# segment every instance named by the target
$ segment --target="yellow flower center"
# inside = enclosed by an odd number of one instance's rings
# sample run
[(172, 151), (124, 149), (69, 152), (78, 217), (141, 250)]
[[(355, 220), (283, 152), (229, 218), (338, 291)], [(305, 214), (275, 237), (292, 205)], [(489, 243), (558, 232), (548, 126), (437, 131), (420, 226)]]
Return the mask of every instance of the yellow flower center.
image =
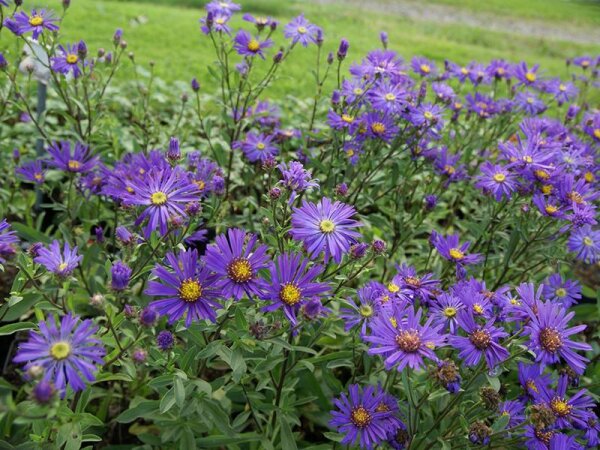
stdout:
[(335, 226), (334, 222), (328, 219), (323, 219), (319, 224), (319, 228), (322, 233), (326, 233), (327, 234), (331, 233), (335, 230)]
[(362, 95), (364, 91), (362, 88), (354, 88), (353, 93), (356, 95)]
[(434, 116), (433, 115), (430, 111), (425, 111), (423, 115), (425, 119), (430, 120), (432, 120)]
[(299, 287), (292, 283), (287, 283), (281, 287), (279, 294), (280, 300), (289, 306), (293, 306), (298, 303), (301, 299), (301, 291)]
[(551, 353), (554, 353), (562, 347), (563, 343), (560, 335), (555, 328), (544, 327), (541, 331), (539, 335), (539, 341), (542, 348)]
[(343, 121), (347, 123), (352, 123), (354, 120), (353, 116), (351, 116), (347, 114), (342, 114), (341, 118), (342, 120)]
[(395, 339), (398, 346), (401, 350), (407, 353), (415, 353), (420, 349), (421, 345), (421, 340), (419, 335), (417, 331), (412, 330), (403, 331), (397, 335)]
[(547, 205), (545, 208), (546, 213), (550, 215), (551, 215), (555, 214), (558, 210), (558, 208), (556, 206), (552, 205)]
[(548, 195), (553, 192), (553, 186), (551, 185), (543, 185), (541, 189), (543, 194)]
[(43, 177), (41, 173), (35, 173), (34, 176), (35, 179), (39, 181), (43, 179)]
[(479, 315), (483, 314), (484, 310), (482, 306), (479, 304), (475, 304), (473, 307), (474, 312)]
[(50, 356), (54, 359), (58, 361), (64, 360), (64, 359), (68, 358), (71, 352), (71, 348), (70, 344), (64, 341), (60, 341), (53, 344), (50, 348)]
[(527, 155), (525, 156), (523, 156), (522, 160), (526, 163), (530, 164), (531, 163), (533, 162), (533, 158), (531, 156)]
[(78, 56), (74, 54), (68, 54), (66, 57), (66, 62), (69, 64), (76, 64), (78, 61)]
[(226, 19), (225, 19), (221, 17), (220, 17), (215, 20), (215, 22), (219, 25), (223, 25), (225, 23)]
[(496, 70), (496, 72), (497, 74), (502, 75), (505, 73), (505, 69), (501, 67)]
[(297, 29), (298, 33), (303, 34), (307, 33), (307, 31), (306, 27), (302, 26), (299, 26)]
[(150, 199), (152, 204), (158, 206), (164, 205), (167, 201), (167, 196), (164, 192), (160, 191), (159, 191), (152, 193)]
[(200, 191), (202, 191), (204, 190), (206, 185), (204, 181), (202, 180), (195, 180), (194, 182), (197, 186)]
[(237, 283), (241, 283), (249, 281), (252, 277), (253, 273), (251, 263), (245, 258), (236, 258), (228, 265), (227, 271), (229, 278)]
[(455, 168), (453, 166), (449, 165), (445, 165), (444, 168), (444, 172), (449, 175), (451, 175), (455, 173)]
[(541, 180), (547, 180), (551, 177), (550, 176), (545, 170), (539, 169), (534, 171), (535, 176)]
[(188, 278), (181, 283), (179, 290), (179, 294), (180, 298), (186, 302), (190, 303), (195, 302), (201, 297), (203, 292), (201, 283), (194, 279)]
[(585, 173), (584, 176), (585, 181), (589, 183), (593, 182), (595, 179), (595, 177), (593, 173), (589, 171)]
[(526, 383), (527, 388), (533, 391), (533, 392), (538, 393), (539, 391), (535, 382), (533, 379), (529, 379)]
[(444, 316), (448, 318), (452, 318), (456, 316), (457, 312), (457, 309), (454, 307), (445, 307), (443, 311)]
[(65, 271), (67, 269), (68, 265), (67, 263), (63, 262), (59, 264), (58, 269), (61, 272)]
[(392, 293), (397, 293), (400, 289), (400, 287), (394, 283), (390, 282), (387, 286), (388, 291)]
[(525, 75), (525, 78), (530, 82), (534, 82), (536, 79), (536, 74), (531, 72), (527, 72)]
[(562, 92), (566, 91), (566, 86), (564, 84), (560, 84), (559, 86), (559, 90)]
[(578, 204), (580, 204), (585, 203), (585, 202), (582, 195), (578, 192), (574, 191), (571, 191), (568, 195), (569, 199)]
[(384, 124), (380, 122), (375, 122), (371, 125), (371, 129), (373, 133), (378, 134), (382, 134), (385, 132), (386, 128)]
[(514, 298), (511, 298), (510, 301), (511, 304), (517, 306), (519, 306), (521, 304), (518, 299)]
[(43, 25), (44, 21), (43, 17), (36, 15), (35, 16), (31, 16), (29, 19), (29, 23), (31, 26), (35, 26), (35, 27)]
[(371, 415), (362, 405), (353, 409), (351, 413), (350, 419), (355, 426), (359, 428), (364, 428), (370, 424), (372, 419)]
[(376, 408), (376, 412), (386, 412), (390, 411), (389, 407), (384, 403), (382, 402), (381, 404), (380, 402)]
[(461, 68), (461, 72), (463, 75), (467, 75), (469, 72), (469, 70), (467, 68), (463, 67)]
[(409, 276), (404, 279), (405, 283), (411, 286), (416, 287), (420, 287), (421, 285), (421, 280), (417, 277), (411, 277)]
[(127, 192), (129, 192), (131, 194), (135, 192), (133, 188), (131, 186), (127, 186), (126, 188)]
[(352, 157), (355, 153), (353, 149), (350, 149), (346, 152), (348, 157)]
[(566, 296), (567, 294), (567, 293), (566, 289), (562, 288), (557, 288), (559, 289), (556, 289), (555, 293), (557, 297), (562, 298)]
[(567, 403), (563, 398), (556, 397), (551, 400), (550, 405), (553, 412), (558, 416), (562, 417), (566, 416), (570, 414), (572, 410), (572, 406)]
[(589, 60), (585, 60), (581, 62), (581, 66), (584, 67), (588, 67), (590, 65), (590, 61)]
[(499, 183), (503, 182), (506, 179), (506, 175), (502, 173), (495, 173), (493, 177), (494, 181), (498, 182)]
[(583, 238), (583, 241), (584, 245), (588, 246), (592, 246), (593, 244), (593, 243), (592, 239), (588, 236), (587, 236)]
[(595, 128), (593, 133), (595, 138), (600, 139), (600, 128), (596, 129)]
[(257, 40), (253, 39), (248, 43), (247, 47), (249, 51), (253, 52), (257, 52), (260, 48), (260, 44)]
[(453, 259), (457, 260), (461, 260), (465, 257), (464, 252), (456, 248), (452, 248), (449, 250), (449, 254)]
[(73, 171), (79, 170), (81, 166), (80, 162), (75, 160), (69, 160), (68, 163), (68, 168)]
[(463, 103), (457, 102), (454, 103), (454, 108), (458, 110), (459, 109), (461, 109), (463, 105), (461, 104)]
[(258, 150), (264, 150), (266, 146), (263, 142), (259, 142), (256, 146)]
[(392, 93), (387, 93), (385, 96), (385, 100), (390, 102), (396, 100), (396, 96)]
[(359, 307), (359, 312), (362, 317), (368, 318), (372, 316), (373, 314), (373, 309), (370, 305), (366, 305), (364, 304)]
[(430, 71), (431, 70), (429, 65), (425, 64), (421, 64), (420, 66), (420, 70), (424, 73), (429, 73)]

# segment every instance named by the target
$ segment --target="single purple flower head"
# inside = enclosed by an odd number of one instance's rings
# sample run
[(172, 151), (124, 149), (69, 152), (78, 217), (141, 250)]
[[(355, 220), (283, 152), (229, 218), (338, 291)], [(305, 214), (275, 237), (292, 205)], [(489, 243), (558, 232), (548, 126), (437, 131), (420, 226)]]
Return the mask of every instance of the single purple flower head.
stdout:
[(53, 17), (52, 13), (44, 9), (37, 10), (33, 9), (30, 15), (23, 11), (16, 13), (13, 20), (11, 22), (15, 25), (11, 26), (5, 24), (13, 33), (19, 36), (32, 31), (33, 40), (37, 40), (44, 30), (55, 32), (60, 28), (56, 25), (57, 19)]
[(576, 254), (576, 258), (587, 263), (592, 264), (600, 261), (600, 230), (593, 230), (590, 225), (584, 225), (583, 227), (573, 230), (570, 235), (567, 243), (567, 247), (569, 251)]
[(467, 251), (471, 243), (466, 242), (461, 245), (459, 241), (459, 235), (457, 234), (445, 237), (439, 234), (434, 230), (431, 235), (431, 241), (436, 249), (442, 257), (460, 266), (475, 264), (481, 260), (481, 254), (468, 254)]
[(147, 327), (151, 327), (155, 325), (158, 318), (158, 314), (156, 310), (150, 305), (141, 310), (139, 317), (140, 324)]
[(239, 55), (247, 57), (257, 55), (264, 59), (265, 59), (263, 50), (272, 46), (274, 42), (270, 39), (262, 41), (258, 38), (252, 36), (247, 30), (240, 30), (235, 37), (233, 46)]
[(77, 254), (78, 249), (77, 246), (71, 248), (68, 242), (64, 242), (64, 249), (61, 250), (59, 240), (55, 240), (50, 244), (49, 248), (40, 248), (38, 252), (38, 256), (34, 258), (34, 262), (41, 264), (49, 271), (60, 277), (67, 277), (74, 271), (83, 257)]
[(166, 351), (172, 348), (174, 344), (175, 340), (174, 336), (171, 332), (167, 330), (163, 330), (158, 334), (157, 339), (157, 345), (160, 350)]
[(502, 166), (498, 165), (495, 165), (488, 161), (486, 161), (481, 167), (482, 174), (479, 176), (475, 186), (483, 190), (483, 192), (492, 196), (496, 201), (500, 201), (504, 196), (507, 200), (511, 198), (512, 194), (517, 188), (517, 181), (515, 176)]
[(98, 158), (92, 155), (89, 147), (76, 141), (72, 153), (71, 148), (71, 143), (68, 141), (56, 141), (49, 146), (47, 150), (51, 157), (45, 162), (51, 166), (70, 173), (85, 173), (91, 171), (97, 164)]
[(284, 27), (284, 36), (287, 38), (292, 40), (292, 45), (299, 43), (306, 48), (311, 43), (317, 43), (317, 36), (320, 29), (316, 25), (312, 24), (302, 14), (295, 18)]
[(0, 222), (0, 263), (4, 263), (6, 259), (12, 257), (16, 252), (15, 246), (19, 241), (16, 235), (15, 231), (10, 230), (10, 226), (6, 219), (2, 219)]
[(559, 302), (563, 304), (565, 308), (569, 308), (580, 300), (582, 296), (581, 293), (581, 286), (577, 280), (567, 279), (563, 279), (559, 273), (554, 273), (545, 281), (543, 289), (543, 294), (546, 299), (555, 302)]
[(102, 359), (105, 354), (105, 350), (100, 341), (94, 337), (97, 328), (90, 319), (82, 321), (76, 316), (69, 313), (61, 318), (60, 325), (55, 315), (44, 321), (38, 323), (39, 331), (30, 331), (29, 340), (21, 344), (13, 361), (17, 363), (26, 363), (25, 367), (26, 371), (31, 365), (38, 365), (44, 368), (43, 381), (51, 383), (61, 392), (61, 397), (64, 397), (68, 385), (75, 391), (80, 391), (86, 388), (86, 381), (91, 382), (95, 380), (95, 372), (103, 363)]
[(248, 159), (251, 162), (255, 162), (259, 161), (263, 162), (269, 158), (278, 155), (279, 151), (278, 147), (273, 142), (275, 136), (262, 133), (257, 134), (250, 132), (246, 134), (244, 141), (235, 141), (232, 148), (236, 149), (240, 149)]
[(129, 285), (130, 279), (132, 273), (132, 269), (126, 264), (121, 261), (118, 261), (112, 265), (111, 272), (111, 288), (116, 291), (122, 291), (126, 289)]
[(57, 56), (51, 57), (51, 67), (53, 71), (66, 75), (70, 74), (76, 79), (82, 75), (82, 60), (78, 51), (79, 47), (79, 44), (75, 44), (71, 45), (67, 44), (66, 46), (60, 45), (58, 47)]

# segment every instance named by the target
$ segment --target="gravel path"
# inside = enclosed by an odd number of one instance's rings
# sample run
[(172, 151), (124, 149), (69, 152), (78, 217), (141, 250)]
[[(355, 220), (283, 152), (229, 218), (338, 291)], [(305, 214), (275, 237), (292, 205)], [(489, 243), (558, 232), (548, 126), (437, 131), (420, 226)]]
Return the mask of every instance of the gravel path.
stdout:
[(346, 6), (401, 16), (416, 21), (427, 21), (448, 24), (462, 24), (472, 27), (478, 27), (495, 31), (511, 33), (548, 40), (568, 41), (583, 44), (600, 44), (600, 28), (567, 26), (563, 24), (555, 26), (543, 21), (502, 17), (492, 14), (469, 11), (461, 8), (448, 5), (431, 4), (423, 1), (407, 0), (341, 0), (312, 0), (316, 3), (329, 4), (342, 4)]

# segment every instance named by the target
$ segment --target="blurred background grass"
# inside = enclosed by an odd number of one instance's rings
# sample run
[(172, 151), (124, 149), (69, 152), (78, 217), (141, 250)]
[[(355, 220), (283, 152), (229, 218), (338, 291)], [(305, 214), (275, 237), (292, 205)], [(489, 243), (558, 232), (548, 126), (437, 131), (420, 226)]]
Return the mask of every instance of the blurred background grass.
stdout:
[[(359, 60), (368, 51), (379, 46), (379, 32), (384, 30), (389, 33), (390, 46), (408, 60), (415, 55), (424, 55), (441, 63), (447, 58), (463, 64), (475, 59), (485, 62), (495, 58), (504, 58), (514, 62), (525, 60), (531, 63), (539, 63), (548, 74), (567, 76), (564, 59), (581, 54), (600, 54), (600, 41), (593, 38), (600, 28), (600, 2), (588, 0), (573, 1), (561, 0), (367, 0), (345, 1), (309, 0), (239, 0), (245, 12), (272, 16), (285, 23), (303, 11), (311, 21), (324, 29), (326, 40), (324, 47), (326, 51), (335, 51), (340, 38), (345, 37), (350, 41), (349, 61)], [(167, 81), (188, 81), (195, 75), (210, 89), (215, 85), (209, 78), (206, 67), (215, 61), (209, 40), (200, 32), (198, 19), (204, 15), (203, 0), (74, 0), (64, 20), (63, 35), (66, 41), (85, 39), (90, 49), (111, 48), (111, 38), (115, 28), (123, 28), (125, 37), (138, 62), (143, 65), (154, 60), (157, 75)], [(317, 50), (313, 47), (306, 49), (299, 47), (280, 73), (280, 81), (270, 90), (269, 95), (311, 95), (315, 89), (311, 73)], [(60, 0), (38, 0), (25, 5), (38, 5), (60, 10)], [(242, 24), (241, 15), (237, 15), (232, 24), (234, 31)], [(117, 75), (121, 79), (132, 78), (128, 68)], [(276, 35), (276, 42), (284, 42), (280, 30)], [(500, 26), (491, 27), (486, 25), (499, 20)], [(422, 11), (418, 14), (406, 14), (418, 8)]]

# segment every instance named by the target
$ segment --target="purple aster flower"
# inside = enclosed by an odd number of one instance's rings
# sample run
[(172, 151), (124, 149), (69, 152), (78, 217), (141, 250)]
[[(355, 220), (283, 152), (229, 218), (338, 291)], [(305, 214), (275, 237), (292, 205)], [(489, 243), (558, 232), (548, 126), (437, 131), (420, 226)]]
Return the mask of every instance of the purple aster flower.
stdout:
[(580, 325), (568, 328), (568, 322), (575, 316), (574, 312), (568, 313), (562, 304), (549, 302), (539, 302), (535, 310), (525, 304), (525, 308), (528, 312), (530, 320), (525, 327), (525, 335), (529, 336), (528, 346), (536, 355), (536, 361), (544, 365), (558, 363), (562, 358), (577, 374), (582, 374), (585, 369), (585, 363), (590, 360), (574, 352), (577, 350), (584, 351), (592, 350), (589, 344), (572, 341), (568, 337), (586, 329), (586, 325)]
[(294, 207), (291, 219), (292, 226), (290, 233), (293, 238), (303, 242), (307, 251), (311, 258), (316, 258), (323, 251), (326, 264), (331, 257), (336, 263), (340, 263), (344, 254), (348, 252), (350, 245), (356, 242), (360, 234), (352, 229), (362, 226), (361, 223), (351, 218), (357, 211), (353, 207), (338, 201), (333, 202), (324, 196), (317, 204), (308, 202), (304, 200), (300, 208)]
[(448, 85), (444, 83), (440, 82), (435, 82), (430, 85), (437, 99), (442, 102), (448, 104), (452, 102), (456, 97), (454, 90)]
[(525, 418), (524, 410), (525, 410), (523, 403), (513, 400), (509, 400), (500, 403), (498, 408), (501, 416), (508, 416), (509, 420), (508, 425), (507, 423), (506, 428), (513, 428), (519, 425), (524, 422)]
[(528, 438), (525, 443), (528, 450), (549, 450), (549, 445), (552, 437), (559, 433), (548, 428), (537, 428), (532, 425), (526, 425), (524, 429), (523, 437)]
[(68, 242), (64, 242), (64, 250), (61, 251), (59, 240), (54, 240), (48, 248), (43, 247), (38, 250), (38, 256), (34, 258), (34, 262), (41, 264), (49, 271), (60, 277), (67, 277), (74, 271), (83, 257), (77, 254), (78, 248), (77, 246), (71, 248)]
[(469, 111), (475, 114), (480, 118), (485, 119), (495, 116), (499, 111), (497, 103), (489, 96), (483, 94), (477, 91), (474, 95), (470, 94), (470, 93), (465, 96)]
[(582, 296), (581, 293), (581, 287), (578, 281), (569, 279), (564, 280), (558, 272), (548, 277), (543, 286), (543, 293), (545, 298), (550, 301), (562, 303), (565, 308), (569, 308), (580, 300)]
[(399, 373), (407, 366), (413, 369), (419, 369), (425, 366), (424, 358), (438, 361), (434, 349), (445, 344), (445, 336), (440, 334), (442, 325), (432, 326), (433, 317), (429, 317), (424, 326), (420, 324), (423, 311), (419, 308), (416, 313), (410, 305), (407, 312), (397, 307), (382, 309), (380, 313), (370, 324), (371, 335), (363, 335), (363, 340), (372, 344), (368, 354), (381, 354), (385, 359), (384, 363), (387, 371), (396, 366)]
[(488, 76), (492, 77), (497, 80), (506, 79), (510, 79), (512, 75), (512, 66), (507, 62), (503, 60), (492, 60), (489, 65), (486, 69)]
[(426, 58), (417, 56), (411, 60), (411, 66), (415, 74), (419, 75), (423, 77), (435, 77), (437, 70), (435, 64), (431, 61)]
[(532, 198), (533, 203), (544, 216), (558, 218), (564, 218), (565, 214), (564, 215), (563, 209), (564, 209), (559, 200), (553, 197), (547, 197), (540, 193), (536, 193)]
[(23, 180), (33, 183), (38, 184), (43, 184), (45, 180), (45, 174), (46, 172), (44, 168), (41, 160), (37, 160), (29, 162), (23, 164), (14, 171), (18, 174)]
[(582, 125), (585, 133), (587, 134), (597, 142), (600, 142), (600, 113), (586, 113), (584, 116)]
[(476, 62), (471, 62), (468, 67), (469, 71), (468, 77), (471, 82), (475, 87), (481, 84), (489, 84), (491, 80), (490, 79), (489, 74), (486, 69), (483, 65)]
[(449, 61), (445, 61), (445, 68), (448, 75), (453, 77), (457, 79), (463, 84), (469, 77), (470, 71), (468, 67), (458, 65), (454, 63)]
[(600, 230), (593, 230), (590, 225), (584, 225), (583, 227), (573, 230), (570, 235), (567, 243), (567, 247), (569, 251), (576, 254), (576, 258), (590, 264), (593, 264), (600, 260)]
[(455, 334), (458, 326), (458, 312), (464, 309), (464, 305), (458, 298), (451, 294), (446, 293), (442, 293), (431, 302), (429, 313), (433, 320), (433, 324), (437, 326), (442, 326), (444, 330), (449, 330), (451, 334)]
[(385, 292), (384, 286), (376, 282), (369, 282), (363, 287), (357, 290), (358, 305), (353, 301), (349, 299), (347, 304), (351, 308), (340, 308), (340, 317), (344, 322), (344, 328), (346, 332), (356, 327), (361, 326), (361, 334), (366, 334), (367, 328), (372, 320), (378, 315), (381, 305), (380, 298)]
[(382, 50), (379, 49), (369, 52), (363, 60), (360, 67), (362, 74), (371, 79), (377, 76), (388, 77), (397, 82), (409, 79), (405, 72), (406, 70), (396, 52), (389, 50)]
[(459, 164), (461, 155), (459, 154), (451, 154), (444, 145), (436, 155), (435, 153), (434, 168), (437, 173), (446, 177), (445, 187), (452, 183), (467, 178), (467, 177), (464, 165)]
[(364, 136), (373, 139), (379, 139), (385, 142), (389, 142), (397, 136), (398, 130), (394, 123), (391, 116), (376, 112), (371, 112), (361, 116), (361, 123), (357, 131), (359, 133), (364, 133)]
[(68, 141), (55, 141), (47, 150), (52, 158), (46, 161), (49, 165), (68, 172), (75, 173), (86, 173), (94, 168), (99, 158), (92, 155), (89, 147), (76, 141), (72, 154), (71, 151), (71, 143)]
[(438, 105), (428, 103), (424, 103), (411, 110), (409, 117), (410, 122), (417, 127), (426, 128), (435, 133), (436, 135), (443, 127), (443, 122), (442, 117), (443, 109)]
[(278, 256), (276, 260), (269, 266), (270, 276), (270, 281), (263, 282), (261, 298), (272, 303), (262, 309), (264, 311), (271, 312), (281, 308), (292, 325), (296, 325), (298, 312), (305, 303), (315, 297), (319, 297), (329, 291), (331, 287), (326, 283), (314, 281), (323, 271), (323, 265), (314, 265), (309, 268), (309, 260), (304, 258), (298, 253), (285, 253)]
[(129, 245), (134, 243), (135, 239), (134, 235), (126, 228), (123, 226), (118, 226), (116, 230), (116, 237), (121, 243), (125, 245)]
[(341, 94), (345, 97), (345, 102), (349, 105), (358, 106), (366, 101), (366, 95), (369, 91), (365, 82), (363, 79), (353, 79), (349, 80), (343, 80), (342, 85)]
[(527, 115), (533, 116), (538, 115), (544, 112), (547, 108), (545, 103), (534, 93), (530, 91), (521, 91), (516, 94), (515, 99), (515, 103), (519, 110), (523, 111)]
[(37, 10), (33, 8), (30, 15), (28, 15), (23, 11), (16, 13), (12, 21), (15, 26), (11, 27), (5, 23), (6, 26), (17, 35), (21, 35), (30, 32), (32, 32), (33, 39), (37, 40), (43, 31), (46, 30), (53, 32), (58, 31), (59, 27), (56, 25), (57, 19), (52, 16), (52, 13), (44, 9)]
[(111, 288), (116, 291), (122, 291), (126, 289), (129, 284), (132, 270), (129, 266), (121, 261), (118, 261), (112, 265), (111, 272)]
[(358, 385), (354, 384), (349, 386), (349, 397), (343, 392), (339, 399), (334, 399), (334, 404), (337, 409), (331, 412), (332, 418), (328, 424), (344, 436), (341, 443), (353, 445), (358, 441), (363, 449), (371, 450), (375, 446), (383, 442), (388, 434), (387, 419), (393, 414), (389, 411), (378, 411), (377, 407), (382, 402), (381, 394), (377, 395), (372, 385), (368, 386), (362, 391)]
[(310, 170), (305, 169), (303, 164), (297, 161), (292, 161), (287, 166), (284, 162), (277, 166), (281, 173), (282, 178), (279, 182), (291, 192), (290, 203), (296, 198), (296, 194), (304, 191), (310, 188), (319, 187), (318, 181), (312, 178), (312, 174)]
[(579, 92), (577, 88), (573, 83), (569, 82), (563, 82), (558, 78), (546, 82), (544, 90), (549, 93), (553, 95), (558, 104), (561, 105), (567, 102), (573, 101), (577, 96)]
[(78, 54), (78, 44), (71, 45), (67, 44), (66, 47), (59, 44), (58, 49), (57, 56), (51, 58), (52, 65), (51, 66), (53, 71), (66, 75), (71, 73), (74, 78), (77, 78), (82, 75), (82, 71), (80, 63), (80, 58)]
[(186, 217), (185, 205), (199, 200), (200, 194), (197, 185), (189, 180), (186, 173), (178, 167), (172, 170), (169, 168), (162, 170), (153, 169), (146, 173), (144, 177), (133, 180), (132, 187), (133, 192), (126, 191), (123, 196), (123, 205), (139, 205), (145, 207), (144, 211), (140, 214), (135, 223), (138, 227), (147, 217), (148, 221), (144, 229), (145, 238), (149, 238), (152, 232), (158, 229), (163, 236), (168, 232), (169, 219)]
[(401, 266), (397, 266), (398, 274), (394, 279), (399, 281), (398, 285), (401, 290), (407, 290), (411, 291), (413, 296), (418, 298), (427, 303), (431, 299), (434, 297), (434, 292), (439, 288), (440, 284), (439, 280), (435, 279), (433, 273), (428, 273), (424, 275), (420, 276), (414, 267), (403, 264)]
[(554, 414), (556, 419), (555, 425), (559, 428), (565, 428), (573, 426), (581, 429), (585, 429), (591, 413), (587, 409), (594, 409), (596, 405), (585, 389), (580, 390), (571, 397), (567, 397), (568, 377), (560, 376), (556, 390), (552, 390), (548, 388), (542, 389), (537, 400), (550, 408)]
[(538, 364), (525, 364), (519, 361), (518, 366), (518, 375), (519, 381), (525, 393), (525, 397), (528, 399), (534, 399), (538, 397), (542, 391), (548, 388), (552, 380), (550, 375), (543, 374), (543, 368)]
[(209, 35), (213, 31), (217, 31), (215, 32), (230, 34), (230, 28), (228, 24), (231, 17), (229, 13), (219, 12), (213, 13), (209, 12), (206, 17), (199, 20), (202, 25), (201, 30), (204, 34)]
[(481, 325), (477, 324), (472, 314), (463, 310), (458, 313), (458, 323), (468, 336), (450, 335), (448, 338), (450, 344), (459, 351), (459, 357), (463, 359), (466, 366), (477, 366), (483, 355), (489, 368), (492, 369), (497, 365), (509, 357), (510, 353), (498, 343), (498, 339), (507, 337), (509, 335), (503, 329), (493, 326), (494, 319), (488, 320), (485, 324)]
[(355, 116), (346, 112), (342, 111), (341, 114), (337, 114), (334, 110), (329, 110), (327, 116), (327, 122), (332, 129), (337, 130), (353, 130), (356, 122)]
[(68, 314), (62, 317), (59, 327), (56, 316), (52, 316), (45, 321), (39, 322), (39, 331), (30, 331), (29, 340), (21, 344), (13, 361), (17, 363), (26, 363), (25, 370), (34, 365), (42, 366), (44, 370), (43, 381), (52, 383), (61, 393), (61, 397), (65, 396), (67, 385), (75, 391), (80, 391), (86, 388), (86, 381), (91, 382), (95, 380), (95, 373), (102, 364), (105, 350), (100, 341), (93, 336), (97, 329), (90, 320), (81, 321), (77, 316)]
[(575, 436), (571, 436), (561, 433), (554, 433), (550, 439), (548, 449), (551, 450), (584, 450), (584, 446), (578, 443)]
[(230, 0), (215, 0), (206, 4), (205, 8), (207, 12), (215, 14), (221, 13), (222, 14), (230, 15), (237, 11), (241, 10), (241, 5), (237, 4)]
[(309, 321), (315, 320), (320, 317), (324, 317), (331, 313), (330, 309), (324, 307), (320, 298), (318, 297), (314, 297), (304, 303), (301, 309), (302, 316)]
[(215, 310), (221, 306), (217, 301), (220, 296), (220, 292), (217, 275), (211, 274), (209, 269), (199, 264), (197, 250), (182, 250), (177, 254), (170, 252), (166, 254), (167, 266), (156, 265), (152, 272), (158, 281), (150, 281), (145, 293), (152, 296), (165, 297), (150, 304), (161, 316), (167, 316), (169, 325), (174, 323), (185, 315), (185, 326), (189, 328), (192, 322), (207, 319), (215, 323), (216, 317)]
[(454, 361), (450, 360), (437, 361), (437, 369), (435, 373), (437, 381), (451, 394), (455, 394), (460, 391), (460, 386), (462, 379), (459, 370)]
[(222, 295), (227, 298), (241, 299), (245, 293), (250, 297), (260, 295), (258, 271), (268, 267), (269, 258), (266, 252), (268, 248), (266, 245), (257, 245), (257, 237), (253, 234), (248, 234), (244, 231), (239, 229), (229, 229), (227, 234), (222, 234), (216, 237), (214, 245), (208, 245), (204, 259), (207, 268), (214, 272), (219, 276)]
[(529, 69), (525, 62), (521, 62), (520, 64), (514, 66), (513, 74), (518, 83), (517, 85), (531, 86), (535, 86), (539, 81), (537, 72), (540, 66), (537, 64), (530, 68)]
[(301, 14), (284, 27), (284, 36), (289, 39), (292, 39), (292, 46), (299, 42), (302, 46), (306, 47), (311, 43), (316, 43), (318, 31), (321, 30), (316, 25), (312, 24)]
[(387, 81), (379, 83), (367, 92), (367, 96), (373, 108), (386, 114), (393, 113), (398, 113), (406, 108), (408, 95), (404, 87), (400, 84), (393, 84)]
[(235, 141), (232, 148), (237, 149), (241, 149), (250, 162), (260, 161), (262, 162), (279, 154), (279, 150), (276, 145), (272, 142), (276, 136), (272, 135), (268, 135), (263, 133), (257, 134), (250, 132), (246, 134), (244, 141)]
[(517, 182), (516, 177), (503, 167), (499, 165), (495, 165), (488, 161), (486, 161), (481, 167), (482, 175), (478, 177), (478, 181), (476, 182), (475, 186), (483, 190), (484, 193), (490, 194), (494, 197), (496, 201), (500, 201), (504, 197), (510, 200), (512, 193), (517, 189)]
[(271, 17), (259, 16), (254, 16), (247, 13), (243, 15), (243, 20), (252, 23), (256, 25), (258, 31), (262, 30), (266, 27), (270, 27), (274, 24), (277, 25), (277, 21), (273, 20)]
[(445, 237), (439, 234), (433, 229), (431, 237), (431, 241), (436, 249), (440, 254), (444, 258), (459, 265), (477, 264), (481, 259), (481, 254), (467, 254), (467, 251), (470, 245), (470, 242), (466, 242), (461, 245), (459, 241), (459, 235), (456, 234)]
[(582, 56), (573, 58), (571, 61), (574, 65), (578, 66), (584, 69), (586, 69), (593, 66), (594, 62), (594, 58), (591, 57), (586, 55), (587, 56)]
[(166, 351), (172, 348), (174, 344), (175, 340), (173, 334), (167, 330), (163, 330), (158, 334), (157, 339), (157, 345), (160, 350)]
[(5, 263), (7, 258), (12, 257), (16, 253), (15, 246), (19, 241), (16, 235), (15, 231), (10, 230), (10, 224), (4, 218), (0, 223), (0, 263)]
[(253, 56), (257, 55), (264, 59), (265, 58), (263, 50), (272, 46), (274, 42), (270, 39), (262, 41), (254, 37), (246, 30), (240, 30), (235, 37), (233, 46), (239, 55), (244, 56)]

